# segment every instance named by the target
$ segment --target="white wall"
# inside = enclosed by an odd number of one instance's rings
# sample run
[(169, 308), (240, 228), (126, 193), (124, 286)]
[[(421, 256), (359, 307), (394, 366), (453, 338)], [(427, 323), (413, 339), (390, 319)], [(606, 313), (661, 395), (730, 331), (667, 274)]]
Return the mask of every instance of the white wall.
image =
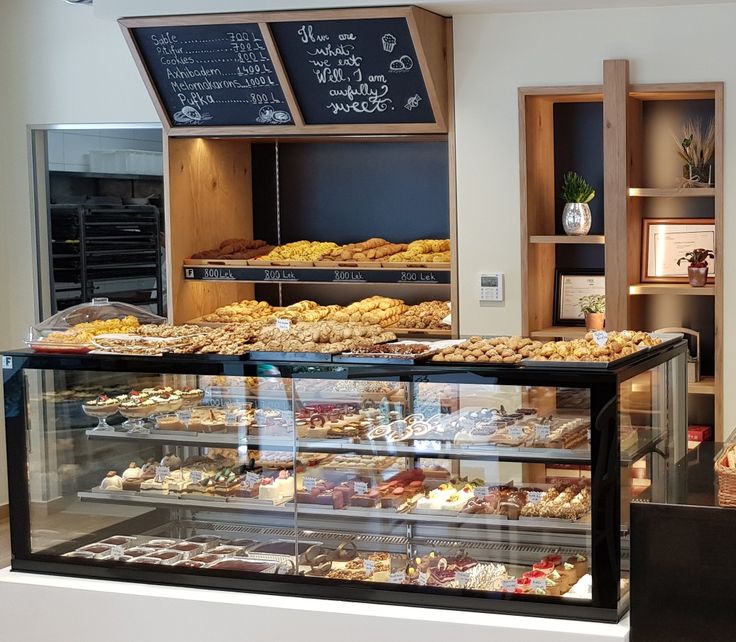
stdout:
[[(27, 125), (43, 123), (86, 123), (153, 122), (158, 119), (114, 20), (94, 19), (92, 8), (71, 6), (58, 0), (1, 0), (0, 5), (0, 40), (4, 54), (0, 58), (0, 77), (2, 101), (0, 108), (0, 304), (0, 349), (19, 347), (34, 317), (34, 287), (31, 236), (31, 217), (28, 154)], [(4, 430), (0, 430), (0, 503), (7, 501), (4, 468)]]
[[(629, 58), (633, 82), (661, 82), (726, 80), (726, 165), (736, 149), (736, 101), (731, 100), (736, 79), (732, 42), (736, 5), (685, 7), (456, 16), (455, 24), (460, 262), (461, 328), (463, 332), (518, 332), (521, 325), (519, 291), (523, 271), (520, 260), (517, 86), (600, 83), (603, 58)], [(155, 121), (155, 114), (110, 11), (105, 18), (95, 18), (91, 8), (70, 6), (58, 0), (5, 1), (0, 4), (0, 43), (14, 55), (0, 57), (0, 81), (3, 87), (0, 126), (0, 302), (0, 347), (17, 346), (34, 317), (26, 125), (30, 123), (102, 123)], [(476, 275), (487, 269), (507, 272), (507, 300), (503, 306), (481, 308), (477, 302)], [(725, 183), (725, 246), (736, 246), (736, 228), (727, 216), (736, 200), (736, 181)], [(725, 254), (726, 319), (733, 318), (734, 299), (728, 294), (736, 285), (730, 270), (731, 257)], [(736, 359), (735, 331), (725, 327), (725, 358)], [(163, 13), (173, 5), (166, 0), (146, 0), (145, 13)], [(726, 425), (736, 416), (736, 405), (726, 399)], [(258, 1), (242, 0), (239, 10), (258, 9)], [(725, 384), (728, 391), (734, 379), (727, 367)], [(110, 8), (114, 0), (100, 0), (101, 8)], [(294, 8), (311, 2), (297, 0), (289, 3)], [(126, 3), (116, 2), (120, 13), (126, 12)]]
[[(520, 213), (519, 144), (517, 87), (521, 86), (596, 84), (602, 82), (602, 59), (629, 58), (632, 83), (703, 81), (725, 81), (725, 122), (724, 247), (736, 248), (736, 228), (729, 214), (736, 205), (736, 185), (728, 169), (736, 151), (736, 113), (733, 27), (736, 23), (736, 5), (704, 6), (465, 16), (454, 17), (455, 49), (461, 326), (462, 333), (517, 332), (521, 331), (520, 284), (525, 275), (520, 259)], [(481, 307), (477, 301), (477, 275), (484, 270), (506, 271), (506, 303), (501, 307)], [(726, 264), (719, 277), (725, 279), (725, 320), (734, 319), (736, 278), (730, 270), (734, 263), (733, 253), (723, 252), (719, 260)], [(736, 332), (727, 321), (724, 330), (726, 364), (736, 360)], [(725, 395), (725, 434), (736, 417), (736, 404)], [(735, 382), (733, 370), (726, 365), (724, 385), (727, 392)]]

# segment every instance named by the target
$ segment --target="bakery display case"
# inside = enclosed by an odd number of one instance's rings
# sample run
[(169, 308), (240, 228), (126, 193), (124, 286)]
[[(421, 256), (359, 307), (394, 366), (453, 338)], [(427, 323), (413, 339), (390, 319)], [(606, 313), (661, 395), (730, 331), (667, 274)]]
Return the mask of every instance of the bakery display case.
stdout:
[(13, 570), (337, 599), (612, 621), (626, 611), (628, 596), (629, 504), (671, 499), (670, 463), (680, 458), (686, 442), (686, 342), (676, 339), (610, 363), (544, 362), (518, 364), (366, 359), (360, 364), (326, 354), (303, 355), (300, 361), (208, 354), (151, 356), (11, 352), (2, 357), (9, 466)]

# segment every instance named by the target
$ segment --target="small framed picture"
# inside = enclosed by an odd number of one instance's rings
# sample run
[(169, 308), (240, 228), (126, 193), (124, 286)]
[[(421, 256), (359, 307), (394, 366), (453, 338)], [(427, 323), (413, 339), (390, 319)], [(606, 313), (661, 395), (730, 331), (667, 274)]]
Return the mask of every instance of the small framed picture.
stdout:
[[(715, 219), (687, 218), (685, 219), (644, 219), (642, 239), (642, 282), (675, 283), (688, 283), (688, 263), (683, 260), (679, 266), (676, 262), (687, 253), (697, 248), (714, 250), (715, 246)], [(713, 284), (716, 274), (716, 260), (708, 259), (709, 272), (708, 281)]]
[(580, 298), (591, 295), (600, 295), (605, 296), (605, 278), (603, 270), (587, 269), (556, 269), (555, 274), (554, 307), (553, 321), (555, 325), (570, 326), (584, 326), (585, 320), (581, 309)]

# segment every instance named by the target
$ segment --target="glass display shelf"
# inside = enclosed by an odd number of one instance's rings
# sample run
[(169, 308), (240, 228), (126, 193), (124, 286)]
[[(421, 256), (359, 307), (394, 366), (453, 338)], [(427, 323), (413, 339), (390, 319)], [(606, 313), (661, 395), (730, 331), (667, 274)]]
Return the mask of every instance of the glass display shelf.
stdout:
[(675, 341), (616, 366), (598, 370), (476, 366), (255, 362), (212, 355), (186, 358), (9, 353), (4, 378), (11, 487), (13, 570), (186, 585), (421, 606), (614, 621), (627, 609), (629, 506), (634, 501), (659, 501), (673, 492), (667, 464), (686, 440), (686, 345)]

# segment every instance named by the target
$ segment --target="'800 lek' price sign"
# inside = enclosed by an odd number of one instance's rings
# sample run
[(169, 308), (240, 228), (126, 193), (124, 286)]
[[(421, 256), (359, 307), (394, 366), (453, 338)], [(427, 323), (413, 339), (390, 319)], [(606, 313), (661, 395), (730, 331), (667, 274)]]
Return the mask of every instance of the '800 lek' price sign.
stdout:
[(184, 266), (184, 275), (186, 279), (195, 280), (227, 281), (279, 282), (331, 283), (394, 283), (417, 284), (450, 284), (450, 270), (414, 269), (401, 269), (381, 268), (377, 269), (339, 268), (253, 267)]

